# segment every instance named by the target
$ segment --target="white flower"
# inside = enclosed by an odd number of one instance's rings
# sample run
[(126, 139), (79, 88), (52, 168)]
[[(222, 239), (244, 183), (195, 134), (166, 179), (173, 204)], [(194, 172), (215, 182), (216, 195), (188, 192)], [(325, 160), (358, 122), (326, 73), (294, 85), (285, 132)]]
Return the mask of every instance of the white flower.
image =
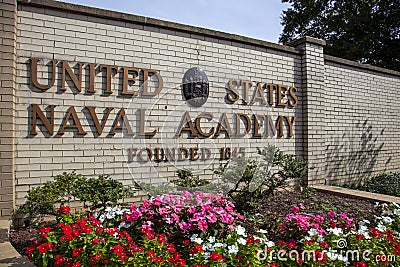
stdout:
[(190, 238), (191, 242), (195, 242), (194, 241), (198, 236), (198, 234), (193, 234)]
[(358, 223), (360, 226), (369, 225), (370, 223), (370, 221), (368, 220), (363, 220)]
[(359, 227), (358, 234), (364, 234), (368, 231), (368, 227), (363, 225), (362, 225)]
[(202, 244), (203, 242), (203, 240), (202, 239), (198, 237), (199, 238), (196, 238), (192, 241), (198, 244)]
[(377, 229), (381, 232), (385, 232), (387, 229), (384, 225), (378, 224), (379, 225), (375, 228)]
[(330, 228), (328, 229), (327, 230), (327, 231), (332, 233), (337, 236), (338, 236), (343, 233), (343, 230), (340, 228)]
[(242, 238), (239, 238), (237, 241), (238, 243), (242, 245), (246, 245), (247, 243), (246, 239)]
[(215, 243), (214, 246), (214, 248), (222, 247), (226, 247), (228, 245), (221, 243)]
[(317, 230), (315, 228), (311, 228), (308, 232), (309, 237), (310, 236), (313, 236), (318, 234)]
[(133, 224), (131, 223), (121, 222), (119, 225), (118, 229), (121, 230), (121, 228), (128, 228)]
[(111, 207), (107, 207), (105, 210), (107, 212), (109, 212), (113, 209)]
[(348, 258), (345, 256), (344, 256), (341, 254), (334, 253), (330, 251), (327, 251), (326, 255), (332, 260), (337, 260), (335, 259), (342, 261), (346, 264), (349, 264)]
[(272, 241), (269, 241), (265, 243), (267, 247), (274, 247), (275, 245), (276, 244)]
[(214, 251), (215, 250), (213, 246), (213, 244), (209, 243), (205, 243), (207, 244), (203, 245), (203, 250), (206, 251)]
[(105, 219), (105, 215), (103, 213), (99, 218), (98, 220), (102, 223), (103, 223)]
[(235, 256), (238, 252), (239, 251), (237, 246), (233, 245), (229, 246), (228, 247), (228, 253), (230, 254), (234, 254)]
[(246, 231), (245, 228), (239, 225), (236, 227), (236, 231), (238, 235), (245, 237), (247, 237), (247, 234), (244, 232)]
[(216, 239), (214, 236), (210, 236), (208, 239), (208, 240), (210, 243), (214, 243)]
[(394, 220), (391, 218), (386, 216), (382, 216), (382, 221), (387, 224), (391, 224)]
[(115, 218), (115, 213), (113, 212), (108, 212), (106, 215), (107, 219), (111, 220), (111, 219)]
[(259, 229), (257, 232), (264, 234), (268, 233), (267, 232), (267, 231), (263, 229)]

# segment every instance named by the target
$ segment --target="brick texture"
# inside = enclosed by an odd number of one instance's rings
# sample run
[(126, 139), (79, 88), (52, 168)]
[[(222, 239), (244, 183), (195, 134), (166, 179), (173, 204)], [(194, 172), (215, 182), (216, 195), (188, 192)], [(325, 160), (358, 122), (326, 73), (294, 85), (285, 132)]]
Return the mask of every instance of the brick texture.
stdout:
[[(301, 153), (295, 142), (301, 140), (302, 118), (301, 104), (302, 98), (300, 56), (296, 51), (289, 53), (265, 47), (245, 44), (181, 32), (177, 29), (173, 30), (144, 26), (139, 23), (116, 21), (66, 12), (57, 12), (50, 8), (38, 8), (25, 4), (19, 6), (18, 21), (18, 84), (16, 110), (16, 151), (15, 164), (17, 204), (23, 203), (26, 191), (65, 171), (75, 170), (87, 176), (107, 174), (127, 184), (131, 184), (135, 181), (151, 183), (176, 178), (175, 171), (179, 168), (193, 168), (196, 174), (209, 179), (216, 179), (212, 169), (219, 167), (219, 148), (227, 147), (234, 149), (245, 148), (246, 156), (255, 157), (257, 148), (273, 144), (290, 153)], [(48, 84), (52, 58), (58, 60), (56, 72), (60, 73), (61, 60), (67, 60), (73, 68), (78, 62), (132, 67), (157, 70), (163, 78), (164, 86), (158, 97), (124, 97), (120, 95), (121, 87), (118, 83), (121, 79), (121, 71), (112, 78), (112, 95), (102, 94), (104, 83), (100, 73), (95, 80), (96, 93), (86, 94), (88, 80), (87, 63), (84, 72), (82, 93), (78, 92), (71, 81), (66, 82), (66, 91), (60, 91), (61, 79), (59, 73), (54, 86), (43, 92), (33, 88), (30, 78), (30, 57), (39, 58), (38, 69), (39, 82)], [(193, 120), (202, 112), (207, 111), (214, 113), (214, 120), (203, 119), (205, 129), (216, 127), (221, 115), (225, 113), (234, 128), (234, 113), (256, 114), (262, 116), (271, 115), (274, 120), (279, 116), (296, 116), (294, 138), (287, 138), (288, 124), (284, 119), (284, 137), (251, 138), (251, 133), (243, 138), (228, 139), (223, 134), (217, 138), (200, 139), (174, 138), (182, 116), (188, 110)], [(247, 103), (253, 98), (257, 82), (278, 84), (298, 87), (299, 105), (295, 108), (270, 106), (259, 100), (249, 105), (243, 105), (242, 100), (230, 105), (225, 102), (226, 88), (229, 79), (247, 80), (252, 81)], [(146, 147), (157, 148), (166, 146), (174, 148), (185, 147), (211, 148), (214, 160), (192, 162), (188, 161), (138, 163), (138, 156), (131, 162), (127, 162), (128, 148), (142, 149)], [(196, 66), (202, 68), (208, 76), (210, 83), (210, 95), (206, 104), (200, 108), (190, 107), (182, 99), (181, 85), (184, 73), (190, 68)], [(37, 136), (29, 136), (30, 104), (38, 104), (43, 111), (49, 105), (55, 105), (55, 133), (52, 137), (43, 132), (44, 126), (37, 127)], [(67, 130), (62, 137), (57, 135), (66, 112), (73, 105), (86, 133), (84, 137)], [(114, 136), (109, 135), (118, 112), (124, 106), (134, 134), (132, 138), (118, 131)], [(85, 106), (95, 106), (100, 120), (107, 107), (113, 107), (102, 134), (98, 136), (94, 133), (95, 129)], [(138, 109), (146, 109), (146, 130), (156, 129), (160, 132), (154, 138), (146, 139), (138, 136)], [(141, 90), (136, 84), (130, 90)], [(239, 88), (242, 99), (244, 88)], [(265, 132), (265, 125), (260, 129)], [(149, 86), (154, 88), (152, 81)]]
[(304, 100), (303, 105), (304, 126), (303, 131), (303, 144), (304, 157), (309, 163), (310, 169), (307, 176), (306, 184), (311, 185), (324, 183), (325, 179), (325, 165), (326, 161), (325, 150), (325, 129), (326, 121), (325, 117), (326, 109), (324, 75), (324, 57), (323, 50), (324, 42), (310, 37), (305, 37), (296, 41), (292, 45), (300, 49), (302, 56), (301, 62), (302, 74), (302, 87)]
[(17, 29), (16, 0), (0, 0), (0, 12), (2, 15), (0, 22), (0, 119), (0, 133), (1, 131), (0, 141), (0, 218), (5, 219), (9, 218), (13, 212), (15, 196), (14, 195), (14, 160), (15, 128), (14, 122), (15, 112), (15, 102), (16, 74), (16, 35)]

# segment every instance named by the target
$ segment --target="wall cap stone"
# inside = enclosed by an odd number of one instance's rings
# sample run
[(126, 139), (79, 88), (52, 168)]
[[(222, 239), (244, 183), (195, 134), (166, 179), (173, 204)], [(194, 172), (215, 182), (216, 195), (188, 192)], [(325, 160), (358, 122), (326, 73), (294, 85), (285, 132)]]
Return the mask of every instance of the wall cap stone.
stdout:
[(364, 191), (356, 190), (345, 188), (335, 186), (323, 185), (312, 185), (311, 187), (318, 191), (332, 194), (340, 196), (349, 197), (366, 200), (373, 202), (388, 203), (392, 203), (392, 202), (400, 204), (400, 198), (398, 197), (390, 196), (376, 193), (372, 193)]
[(326, 44), (325, 40), (319, 39), (309, 36), (306, 36), (302, 37), (293, 41), (288, 44), (289, 46), (296, 47), (305, 43), (310, 43), (322, 46), (325, 46)]
[(400, 76), (400, 72), (398, 71), (383, 68), (375, 66), (369, 64), (365, 64), (354, 61), (349, 60), (336, 57), (328, 55), (324, 55), (325, 62), (326, 61), (336, 63), (349, 66), (363, 69), (382, 73), (396, 76)]
[(18, 5), (31, 6), (35, 7), (59, 10), (84, 15), (97, 17), (112, 20), (134, 23), (146, 26), (160, 27), (166, 29), (198, 35), (236, 42), (248, 45), (252, 45), (264, 48), (278, 50), (278, 51), (290, 53), (298, 55), (300, 52), (295, 48), (266, 41), (229, 33), (198, 27), (162, 20), (136, 15), (114, 11), (91, 7), (51, 0), (23, 0), (18, 1)]

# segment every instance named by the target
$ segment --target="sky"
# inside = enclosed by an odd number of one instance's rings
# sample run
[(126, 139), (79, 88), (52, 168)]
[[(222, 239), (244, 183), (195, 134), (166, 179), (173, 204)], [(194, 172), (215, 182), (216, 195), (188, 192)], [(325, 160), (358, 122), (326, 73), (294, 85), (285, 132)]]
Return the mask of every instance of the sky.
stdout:
[(280, 34), (282, 30), (280, 23), (280, 19), (282, 11), (287, 9), (290, 5), (281, 3), (281, 0), (246, 0), (242, 1), (216, 0), (153, 0), (149, 1), (139, 0), (63, 0), (61, 1), (111, 10), (165, 20), (195, 26), (236, 34), (277, 43)]

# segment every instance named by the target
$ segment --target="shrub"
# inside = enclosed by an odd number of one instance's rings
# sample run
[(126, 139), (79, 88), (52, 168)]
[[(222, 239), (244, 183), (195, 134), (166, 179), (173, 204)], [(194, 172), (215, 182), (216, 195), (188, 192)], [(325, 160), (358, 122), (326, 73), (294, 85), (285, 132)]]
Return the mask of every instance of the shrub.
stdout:
[(346, 185), (343, 187), (348, 187), (353, 189), (376, 193), (400, 197), (400, 173), (383, 173), (379, 175), (366, 180), (362, 183), (357, 185)]
[(77, 184), (74, 196), (85, 204), (86, 207), (90, 207), (90, 209), (104, 209), (108, 206), (116, 205), (122, 199), (133, 195), (132, 191), (130, 187), (125, 186), (120, 182), (111, 178), (110, 176), (106, 175), (101, 175), (97, 178), (90, 178), (81, 183)]
[(92, 178), (87, 179), (81, 175), (74, 172), (67, 173), (65, 172), (54, 177), (54, 181), (47, 181), (44, 185), (34, 188), (28, 192), (27, 201), (20, 208), (20, 210), (26, 213), (37, 214), (55, 214), (56, 206), (67, 204), (69, 205), (71, 201), (82, 201), (85, 208), (94, 209), (100, 208), (105, 209), (107, 205), (116, 205), (118, 201), (133, 194), (130, 188), (115, 180), (107, 176), (100, 175), (98, 179)]
[(178, 186), (187, 188), (188, 189), (194, 188), (206, 185), (208, 185), (210, 182), (206, 180), (202, 179), (200, 179), (198, 175), (193, 175), (193, 170), (189, 169), (182, 169), (176, 171), (178, 178), (177, 180), (174, 180), (171, 182)]
[(262, 156), (262, 160), (259, 162), (253, 159), (239, 158), (232, 158), (231, 161), (220, 165), (218, 169), (213, 172), (221, 177), (225, 184), (234, 184), (233, 188), (227, 189), (227, 193), (233, 200), (238, 211), (243, 213), (246, 212), (251, 212), (257, 209), (260, 199), (273, 195), (277, 190), (287, 186), (289, 180), (297, 179), (298, 180), (302, 179), (307, 172), (308, 168), (308, 163), (294, 155), (289, 155), (284, 153), (276, 147), (271, 145), (262, 150), (258, 149), (258, 154)]

